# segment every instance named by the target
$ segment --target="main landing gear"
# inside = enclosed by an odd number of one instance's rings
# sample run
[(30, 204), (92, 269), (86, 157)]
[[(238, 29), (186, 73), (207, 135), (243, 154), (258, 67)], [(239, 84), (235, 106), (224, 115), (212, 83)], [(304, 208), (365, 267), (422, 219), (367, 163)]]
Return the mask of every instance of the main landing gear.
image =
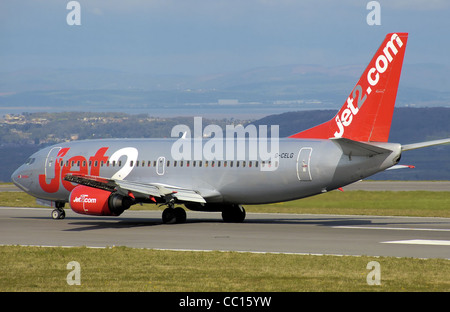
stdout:
[(167, 203), (168, 207), (163, 211), (162, 215), (162, 219), (163, 223), (168, 224), (182, 223), (186, 222), (186, 213), (184, 209), (180, 207), (178, 207), (174, 208), (174, 203), (172, 202)]
[[(232, 204), (219, 204), (212, 206), (207, 206), (211, 209), (199, 209), (199, 207), (195, 205), (186, 205), (186, 207), (193, 210), (204, 211), (221, 211), (223, 221), (229, 223), (242, 223), (245, 219), (246, 215), (246, 211), (242, 205)], [(186, 222), (186, 213), (184, 209), (180, 207), (174, 207), (174, 202), (172, 201), (167, 202), (169, 203), (163, 204), (169, 206), (162, 212), (162, 219), (163, 223), (168, 224), (182, 223)]]
[(243, 206), (235, 204), (223, 208), (222, 213), (222, 217), (224, 222), (231, 223), (240, 223), (244, 221), (246, 216), (246, 212)]

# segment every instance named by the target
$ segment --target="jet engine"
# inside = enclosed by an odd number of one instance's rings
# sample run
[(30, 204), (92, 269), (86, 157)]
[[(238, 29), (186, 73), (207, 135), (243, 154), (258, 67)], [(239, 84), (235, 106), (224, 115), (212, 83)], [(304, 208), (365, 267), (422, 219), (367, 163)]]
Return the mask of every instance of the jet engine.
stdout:
[(69, 201), (71, 209), (77, 213), (90, 215), (105, 216), (118, 216), (131, 206), (134, 202), (132, 198), (108, 191), (90, 187), (81, 185), (78, 185), (71, 191)]

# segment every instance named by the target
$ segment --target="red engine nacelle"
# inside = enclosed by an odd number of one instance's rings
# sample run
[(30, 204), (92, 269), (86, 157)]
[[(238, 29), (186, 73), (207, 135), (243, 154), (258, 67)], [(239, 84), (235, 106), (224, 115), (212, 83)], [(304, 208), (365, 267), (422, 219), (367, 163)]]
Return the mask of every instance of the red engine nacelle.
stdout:
[(82, 214), (104, 216), (119, 216), (122, 212), (130, 207), (133, 202), (131, 198), (107, 191), (86, 186), (79, 185), (74, 188), (70, 194), (69, 202), (72, 210), (78, 213)]

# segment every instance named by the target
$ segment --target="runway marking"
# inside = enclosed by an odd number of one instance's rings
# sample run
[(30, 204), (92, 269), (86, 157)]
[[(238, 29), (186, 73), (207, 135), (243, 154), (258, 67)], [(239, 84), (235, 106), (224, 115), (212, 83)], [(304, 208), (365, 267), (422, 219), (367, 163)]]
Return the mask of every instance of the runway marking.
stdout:
[(49, 211), (51, 210), (50, 206), (49, 208), (29, 207), (12, 207), (2, 206), (1, 205), (0, 210), (36, 210)]
[[(326, 253), (313, 253), (293, 252), (271, 251), (257, 251), (235, 250), (227, 250), (193, 249), (162, 248), (144, 247), (130, 247), (128, 248), (147, 250), (165, 251), (184, 252), (221, 252), (226, 253), (230, 252), (237, 253), (265, 254), (291, 255), (306, 256), (328, 256), (343, 257), (347, 256), (358, 257), (362, 257), (366, 255), (355, 254), (355, 255), (338, 254)], [(97, 246), (75, 245), (71, 246), (63, 245), (60, 246), (56, 245), (32, 245), (22, 244), (16, 245), (4, 244), (0, 244), (0, 246), (5, 246), (10, 247), (14, 246), (29, 247), (52, 248), (79, 248), (81, 247), (91, 249), (112, 249), (117, 247), (113, 245), (111, 246)], [(371, 257), (378, 258), (381, 256), (370, 256)]]
[(387, 227), (372, 227), (366, 226), (368, 227), (358, 226), (334, 226), (333, 228), (353, 229), (360, 229), (379, 230), (386, 230), (415, 231), (429, 231), (446, 232), (450, 232), (450, 229), (441, 229), (421, 228), (407, 228)]
[(414, 239), (410, 239), (412, 240), (408, 240), (390, 241), (382, 242), (380, 243), (397, 244), (407, 244), (426, 245), (433, 245), (446, 246), (450, 246), (450, 241), (448, 240), (432, 240)]

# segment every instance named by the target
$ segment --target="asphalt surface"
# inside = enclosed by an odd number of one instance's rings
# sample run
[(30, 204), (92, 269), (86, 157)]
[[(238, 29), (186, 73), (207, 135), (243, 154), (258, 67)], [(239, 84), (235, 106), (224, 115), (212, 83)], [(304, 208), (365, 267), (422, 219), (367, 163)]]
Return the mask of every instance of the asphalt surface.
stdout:
[(263, 214), (249, 213), (244, 223), (236, 224), (222, 222), (220, 213), (208, 213), (187, 211), (188, 221), (183, 224), (162, 224), (160, 211), (126, 211), (119, 217), (101, 217), (78, 215), (67, 208), (65, 220), (53, 220), (50, 216), (51, 209), (1, 207), (0, 212), (0, 245), (76, 246), (100, 247), (123, 246), (142, 248), (180, 250), (207, 250), (335, 255), (360, 255), (450, 259), (450, 218), (385, 217), (290, 214)]

